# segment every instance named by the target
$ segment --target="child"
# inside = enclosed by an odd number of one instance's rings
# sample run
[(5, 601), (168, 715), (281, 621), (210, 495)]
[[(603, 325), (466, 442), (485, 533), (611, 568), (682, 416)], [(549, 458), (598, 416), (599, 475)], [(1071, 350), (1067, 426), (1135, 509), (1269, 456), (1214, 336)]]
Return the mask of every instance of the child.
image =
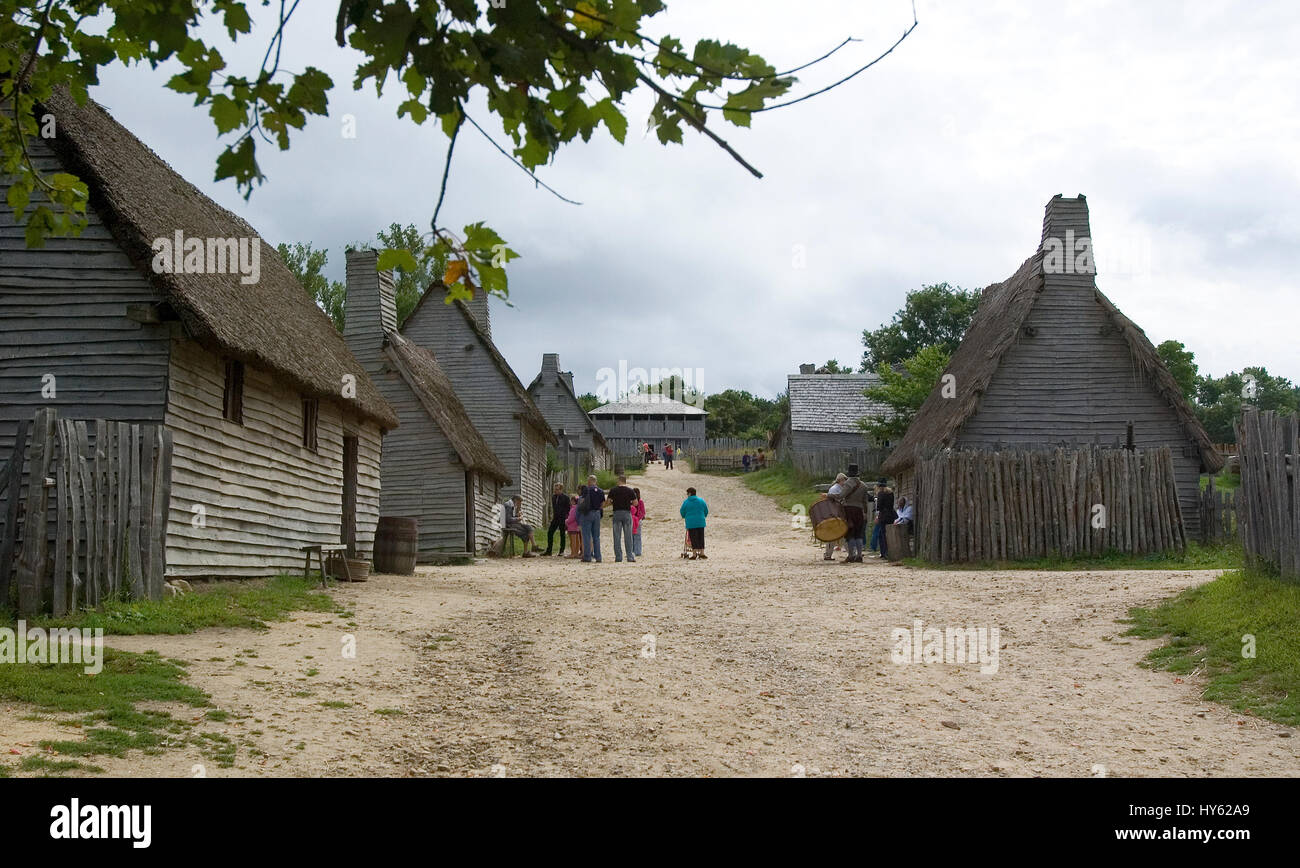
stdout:
[(645, 519), (646, 509), (639, 488), (633, 488), (636, 497), (632, 507), (632, 541), (633, 555), (639, 559), (642, 555), (641, 522)]
[(578, 516), (578, 505), (580, 498), (586, 493), (586, 486), (584, 485), (579, 488), (578, 494), (572, 497), (572, 504), (566, 520), (565, 526), (569, 538), (570, 554), (564, 557), (571, 559), (582, 557), (582, 536)]

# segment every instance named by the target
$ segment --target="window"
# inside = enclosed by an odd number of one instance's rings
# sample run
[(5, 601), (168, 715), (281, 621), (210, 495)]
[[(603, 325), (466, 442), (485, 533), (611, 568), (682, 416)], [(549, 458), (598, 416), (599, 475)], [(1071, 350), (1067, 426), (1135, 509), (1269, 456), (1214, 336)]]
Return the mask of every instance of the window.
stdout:
[(225, 375), (223, 395), (223, 415), (226, 420), (243, 425), (243, 413), (244, 365), (241, 361), (229, 360), (225, 364)]
[(302, 446), (314, 452), (318, 450), (318, 426), (319, 404), (318, 399), (304, 398), (302, 402)]

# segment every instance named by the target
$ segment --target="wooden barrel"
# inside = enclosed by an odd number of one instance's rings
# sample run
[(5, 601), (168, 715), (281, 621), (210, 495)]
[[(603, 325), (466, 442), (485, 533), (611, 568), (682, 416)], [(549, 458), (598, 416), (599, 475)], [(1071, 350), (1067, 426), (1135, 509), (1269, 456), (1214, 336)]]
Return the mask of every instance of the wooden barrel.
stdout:
[(376, 573), (404, 575), (412, 575), (415, 570), (418, 541), (418, 519), (413, 517), (402, 517), (380, 516), (378, 523), (374, 547), (374, 569)]
[(812, 504), (809, 514), (814, 530), (815, 537), (822, 542), (830, 542), (842, 538), (848, 530), (848, 524), (843, 506), (835, 501), (825, 499)]
[(911, 556), (910, 545), (911, 534), (909, 525), (888, 524), (885, 528), (887, 555), (889, 561), (898, 561)]

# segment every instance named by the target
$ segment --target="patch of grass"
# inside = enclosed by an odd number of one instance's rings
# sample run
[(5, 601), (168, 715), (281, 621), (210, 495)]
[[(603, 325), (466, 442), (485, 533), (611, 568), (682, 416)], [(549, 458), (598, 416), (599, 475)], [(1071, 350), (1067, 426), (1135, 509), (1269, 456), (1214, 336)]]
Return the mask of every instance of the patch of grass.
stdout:
[[(185, 634), (207, 627), (240, 627), (262, 630), (272, 621), (285, 621), (293, 611), (338, 612), (339, 608), (328, 594), (320, 591), (318, 581), (304, 579), (300, 576), (282, 575), (262, 580), (228, 581), (198, 584), (194, 593), (158, 601), (106, 602), (100, 610), (83, 612), (64, 618), (37, 618), (29, 620), (29, 627), (51, 627), (102, 628), (106, 634), (130, 635), (145, 634)], [(0, 619), (0, 624), (13, 624), (13, 618)]]
[(228, 711), (217, 709), (213, 709), (205, 712), (205, 717), (209, 720), (220, 722), (224, 722), (230, 718), (230, 714)]
[(378, 709), (375, 709), (373, 713), (378, 715), (393, 716), (399, 716), (407, 714), (402, 710), (394, 708), (382, 708)]
[(152, 651), (140, 654), (104, 648), (103, 669), (96, 675), (85, 674), (82, 664), (0, 665), (0, 699), (29, 703), (45, 711), (78, 715), (84, 740), (44, 740), (40, 746), (68, 756), (123, 755), (132, 748), (154, 752), (176, 741), (191, 725), (162, 711), (141, 711), (135, 706), (142, 702), (176, 702), (200, 709), (211, 705), (206, 693), (184, 682), (185, 670)]
[[(601, 470), (596, 472), (598, 486), (607, 492), (618, 484), (617, 475), (611, 470)], [(630, 464), (625, 466), (624, 475), (629, 476), (629, 484), (636, 488), (632, 477), (645, 475), (645, 467), (639, 464)], [(586, 484), (584, 479), (581, 484)]]
[(103, 768), (73, 760), (56, 760), (40, 755), (31, 755), (23, 758), (19, 764), (19, 769), (23, 771), (32, 772), (62, 773), (72, 771), (80, 771), (88, 773), (105, 773)]
[[(1257, 571), (1233, 570), (1211, 582), (1186, 591), (1156, 607), (1130, 609), (1132, 627), (1126, 634), (1149, 639), (1170, 636), (1170, 643), (1149, 653), (1146, 665), (1178, 674), (1204, 676), (1208, 683), (1203, 697), (1240, 711), (1292, 726), (1300, 725), (1300, 631), (1295, 630), (1295, 613), (1300, 610), (1300, 586)], [(1242, 656), (1249, 650), (1248, 637), (1254, 637), (1254, 657)]]
[(343, 701), (333, 700), (331, 701), (324, 701), (320, 703), (321, 706), (334, 709), (342, 709), (351, 707), (350, 703)]
[(760, 471), (726, 473), (722, 475), (740, 476), (745, 485), (758, 493), (772, 498), (783, 511), (789, 512), (801, 505), (806, 511), (814, 503), (821, 499), (821, 494), (816, 490), (815, 485), (833, 482), (833, 478), (819, 479), (800, 472), (789, 463), (778, 463)]
[(0, 778), (6, 778), (11, 776), (11, 771), (8, 765), (0, 764)]
[(908, 566), (936, 570), (1024, 570), (1057, 571), (1112, 570), (1194, 570), (1235, 569), (1243, 566), (1243, 551), (1239, 544), (1211, 546), (1189, 541), (1185, 555), (1152, 554), (1139, 556), (1120, 552), (1111, 552), (1100, 557), (1084, 558), (1044, 558), (1006, 562), (940, 564), (927, 562), (917, 558), (907, 558), (901, 562)]
[[(1240, 485), (1240, 475), (1237, 473), (1231, 473), (1225, 467), (1219, 474), (1214, 477), (1216, 490), (1226, 492), (1235, 491)], [(1208, 487), (1209, 475), (1203, 475), (1200, 479), (1200, 489), (1203, 491)]]

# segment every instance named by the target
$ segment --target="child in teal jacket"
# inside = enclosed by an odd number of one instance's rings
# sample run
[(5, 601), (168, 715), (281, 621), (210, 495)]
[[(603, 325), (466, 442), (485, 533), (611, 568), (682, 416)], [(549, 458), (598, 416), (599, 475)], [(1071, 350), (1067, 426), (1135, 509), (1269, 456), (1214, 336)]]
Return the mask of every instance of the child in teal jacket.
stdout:
[(687, 497), (683, 502), (680, 508), (680, 514), (684, 519), (691, 550), (690, 559), (707, 559), (704, 550), (704, 533), (708, 511), (707, 503), (696, 494), (696, 488), (687, 488)]

